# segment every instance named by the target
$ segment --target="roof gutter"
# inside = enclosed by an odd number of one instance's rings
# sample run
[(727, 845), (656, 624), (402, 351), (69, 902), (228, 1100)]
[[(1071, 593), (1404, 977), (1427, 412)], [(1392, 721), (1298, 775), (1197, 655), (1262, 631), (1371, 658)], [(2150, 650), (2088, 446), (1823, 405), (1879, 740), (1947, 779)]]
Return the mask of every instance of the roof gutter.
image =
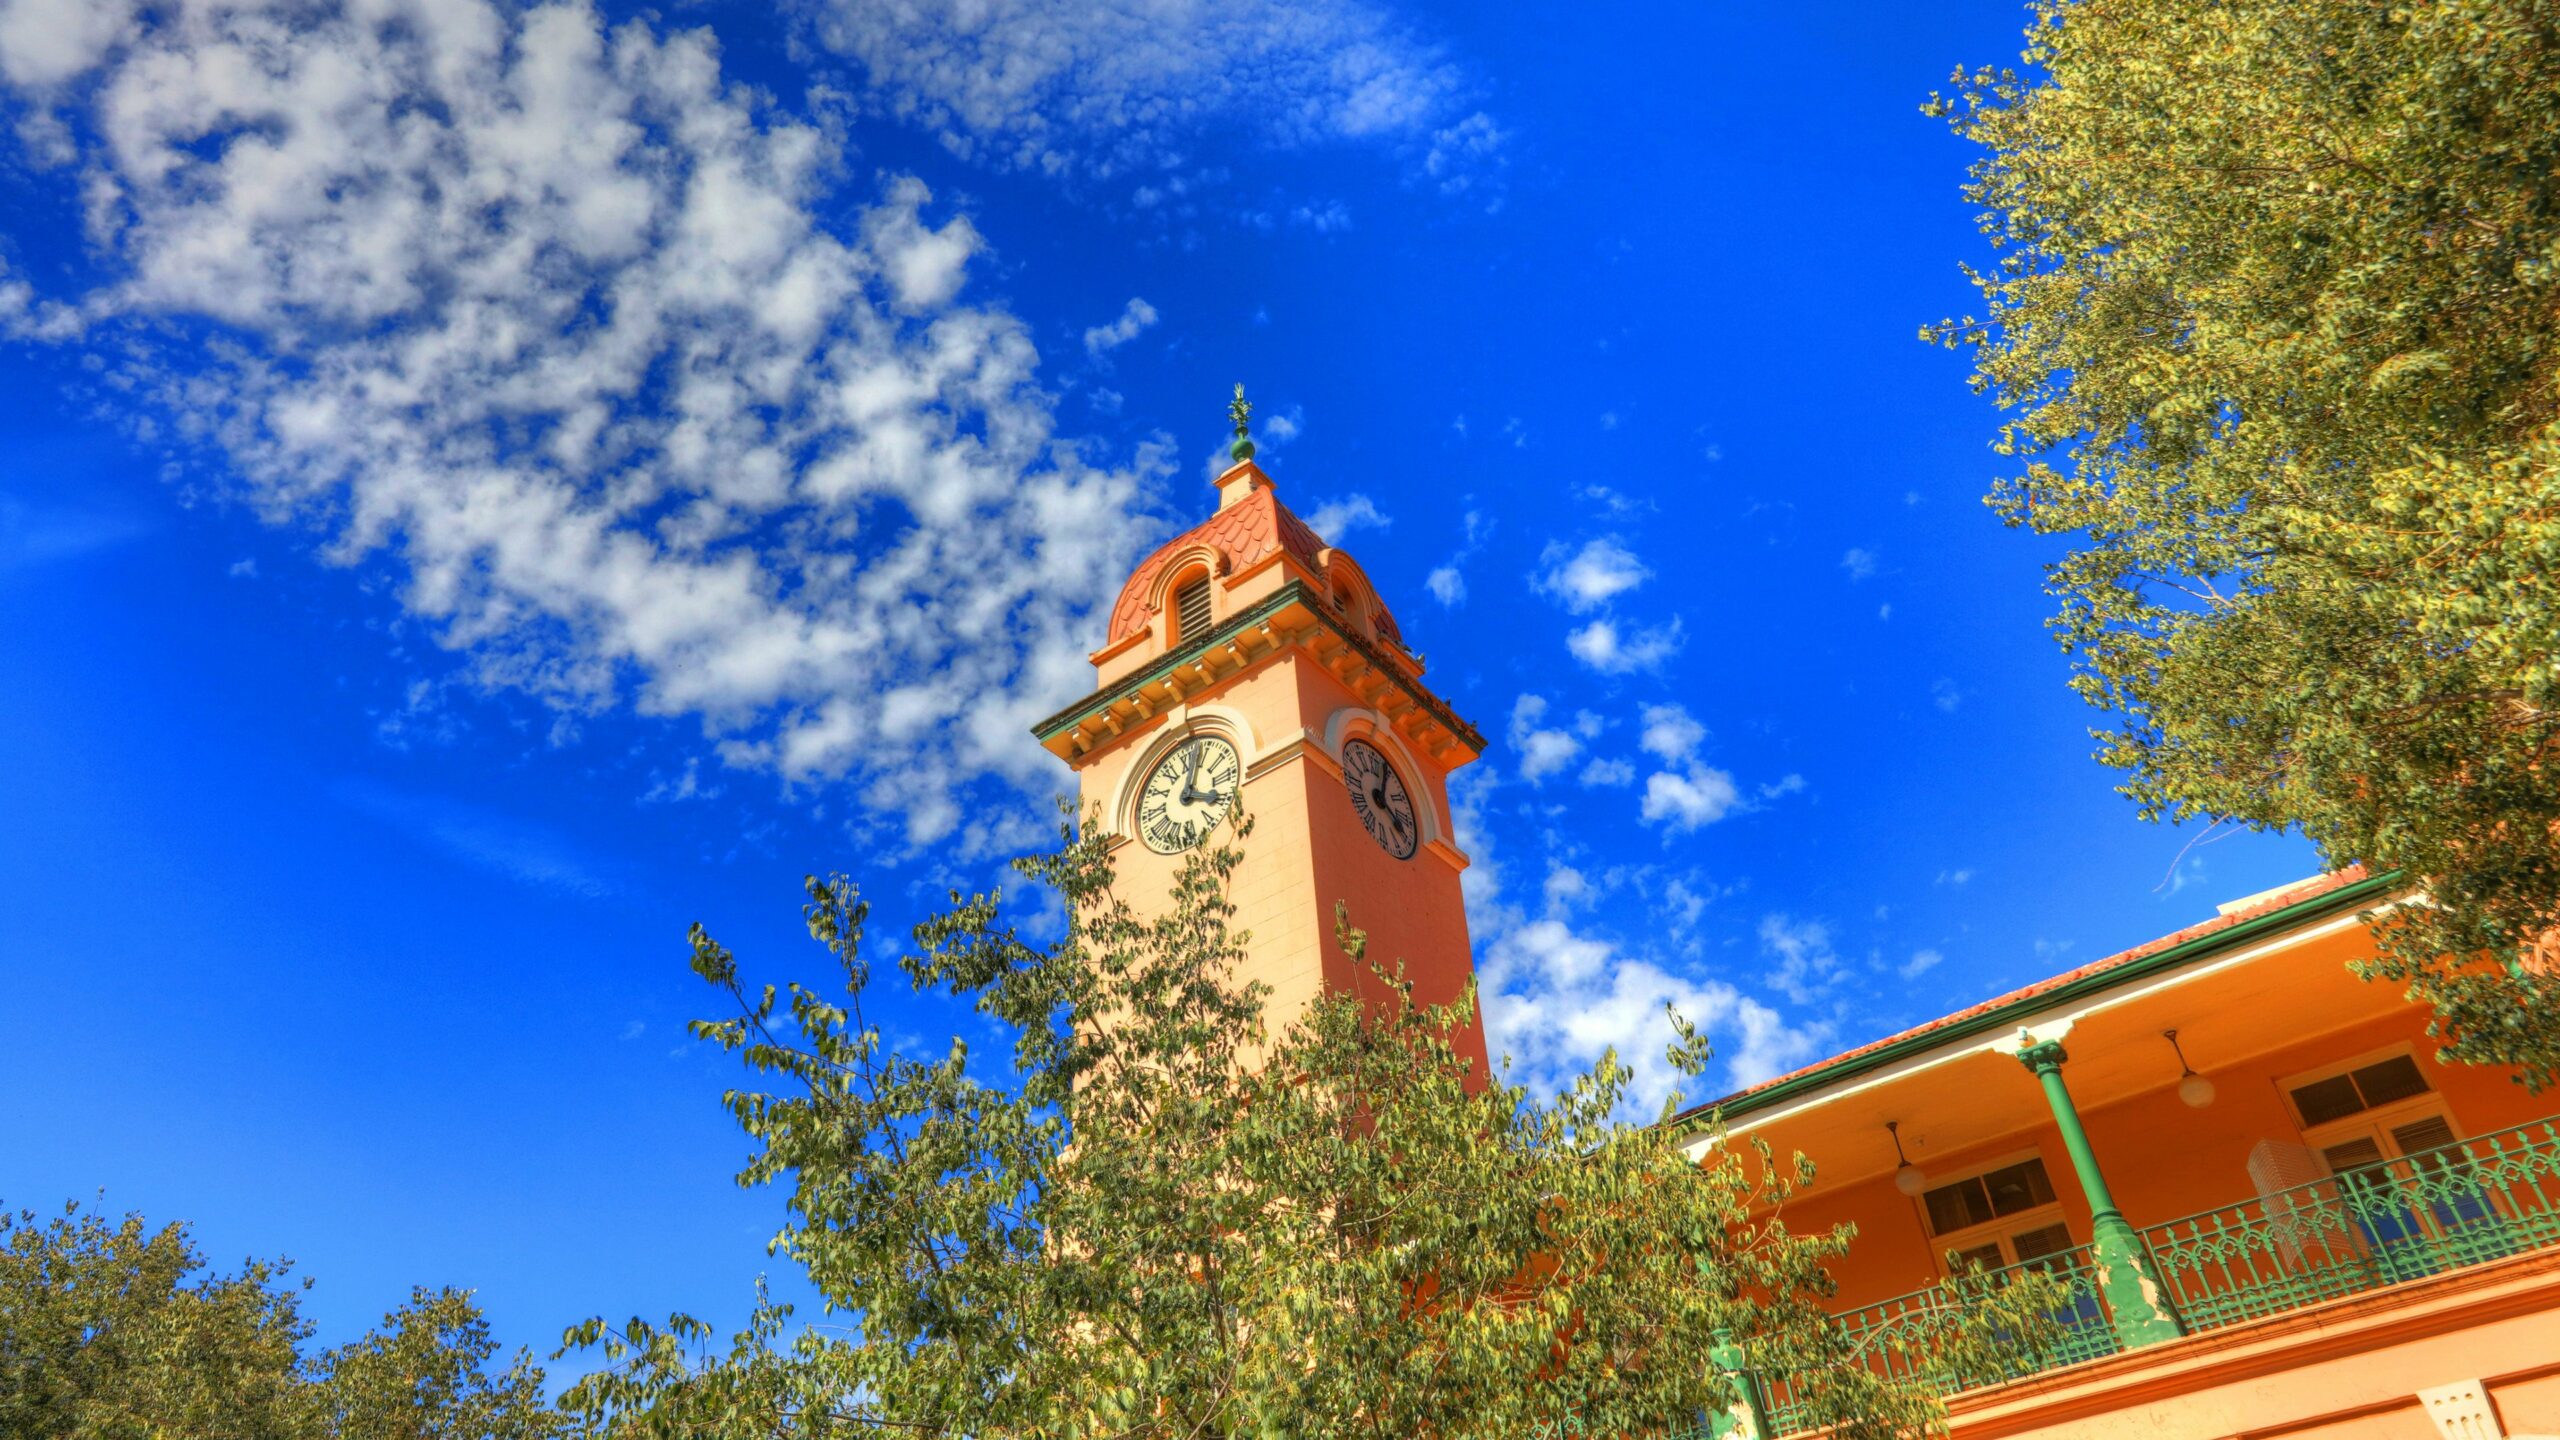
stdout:
[(2123, 986), (2232, 949), (2253, 944), (2282, 931), (2384, 899), (2402, 888), (2401, 872), (2393, 871), (2363, 880), (2050, 989), (2023, 996), (1942, 1027), (1929, 1029), (1876, 1049), (1830, 1062), (1762, 1089), (1747, 1091), (1685, 1110), (1664, 1123), (1673, 1128), (1717, 1111), (1729, 1120), (1786, 1103), (1836, 1082), (1889, 1066), (1916, 1055), (2011, 1027), (2022, 1017)]

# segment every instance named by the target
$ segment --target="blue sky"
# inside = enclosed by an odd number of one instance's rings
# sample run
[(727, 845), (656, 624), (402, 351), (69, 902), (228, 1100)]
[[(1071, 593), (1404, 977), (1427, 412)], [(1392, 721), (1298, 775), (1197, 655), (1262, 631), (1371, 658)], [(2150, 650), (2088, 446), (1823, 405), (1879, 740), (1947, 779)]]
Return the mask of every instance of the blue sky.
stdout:
[[(346, 1338), (417, 1283), (475, 1286), (505, 1340), (541, 1349), (584, 1314), (741, 1313), (779, 1205), (728, 1180), (746, 1149), (716, 1107), (732, 1069), (681, 1031), (709, 1000), (684, 969), (684, 925), (702, 919), (768, 977), (821, 973), (796, 921), (800, 875), (838, 867), (866, 878), (891, 938), (947, 885), (980, 886), (1045, 825), (1061, 773), (1024, 727), (1083, 688), (1103, 605), (1136, 555), (1205, 512), (1228, 385), (1248, 382), (1282, 496), (1362, 558), (1447, 695), (1495, 741), (1461, 792), (1493, 1040), (1533, 1079), (1660, 1036), (1663, 1000), (1706, 1022), (1728, 1083), (1747, 1082), (2159, 934), (2314, 867), (2298, 842), (2147, 827), (2113, 791), (2043, 626), (2045, 542), (2004, 531), (1982, 507), (1994, 415), (1915, 327), (1967, 305), (1963, 149), (1915, 107), (1952, 66), (2015, 53), (2017, 6), (1601, 7), (1562, 25), (1495, 8), (1305, 4), (989, 7), (707, 4), (625, 9), (0, 2), (0, 805), (0, 910), (13, 924), (0, 1038), (0, 1202), (45, 1208), (79, 1196), (192, 1223), (214, 1256), (294, 1255), (326, 1337)], [(948, 1018), (915, 1006), (894, 1021), (937, 1049)]]

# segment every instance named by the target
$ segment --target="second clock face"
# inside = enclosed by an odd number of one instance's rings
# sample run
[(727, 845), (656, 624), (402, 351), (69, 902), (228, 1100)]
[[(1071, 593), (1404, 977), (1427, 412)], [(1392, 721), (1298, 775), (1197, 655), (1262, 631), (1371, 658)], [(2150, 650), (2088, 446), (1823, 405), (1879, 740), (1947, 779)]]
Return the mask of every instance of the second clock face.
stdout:
[(1230, 809), (1241, 776), (1236, 751), (1223, 739), (1201, 734), (1182, 741), (1163, 757), (1146, 779), (1137, 807), (1137, 829), (1144, 842), (1157, 853), (1172, 854), (1185, 850), (1205, 838)]
[(1356, 739), (1345, 742), (1341, 764), (1355, 812), (1376, 843), (1398, 859), (1410, 858), (1418, 848), (1419, 832), (1413, 799), (1405, 784), (1381, 751), (1364, 741)]

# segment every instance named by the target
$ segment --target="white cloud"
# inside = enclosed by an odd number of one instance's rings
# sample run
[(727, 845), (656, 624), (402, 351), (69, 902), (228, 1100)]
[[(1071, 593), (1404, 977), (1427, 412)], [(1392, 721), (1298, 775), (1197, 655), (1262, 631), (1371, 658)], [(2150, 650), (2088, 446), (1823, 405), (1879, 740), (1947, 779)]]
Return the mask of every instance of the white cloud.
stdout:
[(1449, 776), (1448, 789), (1453, 835), (1471, 863), (1461, 873), (1461, 885), (1471, 928), (1480, 942), (1498, 926), (1501, 912), (1501, 872), (1488, 822), (1488, 806), (1500, 779), (1492, 764), (1480, 761)]
[(1670, 834), (1686, 833), (1715, 822), (1730, 814), (1739, 803), (1739, 794), (1730, 773), (1693, 762), (1680, 771), (1658, 771), (1647, 777), (1639, 814), (1644, 822), (1664, 824)]
[(1702, 916), (1710, 898), (1684, 880), (1676, 878), (1667, 883), (1661, 893), (1663, 909), (1674, 937), (1684, 939)]
[(1532, 580), (1537, 589), (1557, 599), (1570, 612), (1584, 615), (1618, 595), (1633, 590), (1651, 576), (1635, 555), (1614, 538), (1602, 537), (1571, 551), (1561, 544), (1551, 545), (1541, 558), (1542, 571)]
[[(1827, 1025), (1797, 1023), (1721, 981), (1693, 978), (1648, 957), (1622, 954), (1612, 941), (1575, 929), (1569, 914), (1592, 900), (1603, 885), (1574, 866), (1550, 860), (1537, 898), (1546, 912), (1533, 918), (1507, 899), (1488, 819), (1501, 779), (1490, 765), (1477, 764), (1451, 776), (1450, 799), (1456, 833), (1472, 862), (1462, 876), (1470, 924), (1478, 945), (1480, 990), (1489, 1040), (1496, 1055), (1510, 1056), (1516, 1081), (1551, 1088), (1613, 1046), (1635, 1072), (1628, 1113), (1640, 1115), (1654, 1111), (1676, 1078), (1662, 1055), (1672, 1034), (1662, 1006), (1669, 1002), (1714, 1042), (1720, 1063), (1712, 1083), (1738, 1089), (1811, 1060), (1829, 1034)], [(1686, 932), (1704, 912), (1708, 898), (1695, 886), (1675, 877), (1661, 891), (1676, 943), (1695, 947)]]
[(1090, 356), (1099, 357), (1127, 343), (1156, 323), (1159, 317), (1155, 308), (1142, 298), (1133, 297), (1117, 319), (1106, 325), (1087, 328), (1083, 334), (1083, 345)]
[(1328, 234), (1350, 229), (1352, 222), (1350, 211), (1340, 200), (1333, 200), (1317, 205), (1298, 205), (1289, 212), (1289, 222), (1294, 226), (1322, 234)]
[(699, 757), (688, 757), (681, 771), (674, 775), (652, 774), (652, 785), (638, 799), (644, 804), (675, 803), (716, 798), (723, 793), (723, 787), (716, 783), (706, 782), (701, 774)]
[(1542, 889), (1547, 912), (1552, 916), (1563, 916), (1576, 904), (1587, 902), (1595, 892), (1594, 887), (1583, 873), (1575, 867), (1560, 864), (1552, 866)]
[(1960, 707), (1963, 697), (1962, 693), (1952, 680), (1942, 677), (1933, 682), (1931, 689), (1932, 703), (1943, 712), (1953, 713)]
[(1587, 765), (1579, 777), (1580, 783), (1586, 786), (1613, 787), (1631, 784), (1635, 777), (1635, 766), (1623, 758), (1604, 758), (1594, 760)]
[(1336, 499), (1325, 501), (1304, 512), (1302, 517), (1310, 528), (1330, 543), (1340, 544), (1345, 536), (1362, 528), (1386, 530), (1393, 522), (1366, 494), (1355, 492)]
[(1443, 194), (1456, 194), (1484, 185), (1501, 170), (1501, 149), (1509, 137), (1485, 113), (1478, 111), (1434, 134), (1423, 164), (1424, 173), (1437, 181)]
[(1803, 791), (1808, 786), (1802, 774), (1790, 772), (1774, 782), (1763, 783), (1757, 788), (1758, 800), (1764, 803)]
[(1758, 932), (1764, 954), (1778, 962), (1763, 974), (1769, 984), (1796, 1004), (1813, 1004), (1839, 980), (1843, 969), (1827, 925), (1813, 921), (1798, 922), (1783, 914), (1765, 915)]
[(1673, 1035), (1663, 1007), (1672, 1006), (1716, 1044), (1722, 1084), (1736, 1089), (1772, 1077), (1813, 1058), (1828, 1032), (1824, 1026), (1792, 1024), (1777, 1011), (1723, 982), (1680, 975), (1651, 960), (1623, 954), (1615, 945), (1551, 915), (1506, 929), (1486, 947), (1480, 978), (1487, 1026), (1495, 1051), (1512, 1057), (1516, 1078), (1550, 1087), (1613, 1047), (1633, 1072), (1631, 1111), (1648, 1114), (1679, 1080), (1662, 1053)]
[(1897, 968), (1896, 973), (1905, 980), (1916, 979), (1943, 962), (1943, 954), (1933, 949), (1922, 949), (1914, 953), (1909, 960)]
[(1494, 170), (1503, 137), (1494, 123), (1465, 104), (1473, 87), (1459, 69), (1385, 10), (1356, 0), (1253, 0), (1202, 7), (1105, 4), (1095, 0), (979, 0), (965, 5), (916, 0), (800, 0), (823, 46), (860, 63), (873, 108), (915, 123), (960, 156), (1047, 174), (1161, 172), (1210, 133), (1241, 130), (1283, 148), (1352, 143), (1418, 153), (1419, 170), (1445, 192), (1459, 191)]
[(1492, 528), (1477, 510), (1469, 509), (1463, 513), (1463, 542), (1444, 564), (1434, 569), (1426, 579), (1426, 586), (1443, 607), (1452, 607), (1463, 602), (1468, 594), (1463, 568), (1481, 548)]
[(1524, 694), (1516, 699), (1509, 721), (1508, 739), (1518, 759), (1520, 777), (1535, 784), (1568, 766), (1583, 751), (1583, 739), (1568, 729), (1545, 725), (1549, 702), (1540, 695)]
[(1706, 737), (1706, 729), (1691, 717), (1684, 708), (1675, 704), (1647, 705), (1642, 711), (1642, 748), (1668, 762), (1678, 762), (1691, 756)]
[(0, 0), (0, 74), (13, 84), (33, 90), (48, 89), (92, 70), (129, 26), (139, 0)]
[(262, 515), (315, 532), (334, 562), (386, 557), (404, 577), (403, 602), (490, 685), (528, 690), (574, 713), (617, 701), (701, 725), (727, 760), (807, 779), (848, 778), (873, 808), (903, 815), (911, 842), (1009, 845), (960, 795), (990, 776), (1045, 790), (1057, 776), (1024, 729), (1084, 685), (1090, 608), (1124, 576), (1160, 456), (1102, 469), (1056, 436), (1026, 327), (1003, 309), (960, 299), (981, 236), (963, 216), (932, 217), (922, 184), (899, 179), (851, 210), (826, 196), (838, 172), (829, 139), (726, 85), (708, 33), (604, 26), (587, 7), (388, 0), (353, 17), (299, 5), (175, 6), (119, 14), (106, 39), (33, 35), (23, 0), (0, 23), (0, 73), (81, 97), (60, 122), (99, 203), (90, 239), (107, 279), (57, 300), (86, 321), (84, 342), (140, 401), (221, 460)]
[(1657, 668), (1679, 650), (1685, 637), (1677, 616), (1666, 626), (1622, 632), (1614, 619), (1601, 617), (1567, 635), (1567, 648), (1574, 657), (1602, 674), (1623, 674)]
[(1877, 572), (1878, 563), (1876, 555), (1870, 550), (1863, 548), (1851, 548), (1844, 554), (1840, 563), (1842, 568), (1853, 582), (1872, 578)]

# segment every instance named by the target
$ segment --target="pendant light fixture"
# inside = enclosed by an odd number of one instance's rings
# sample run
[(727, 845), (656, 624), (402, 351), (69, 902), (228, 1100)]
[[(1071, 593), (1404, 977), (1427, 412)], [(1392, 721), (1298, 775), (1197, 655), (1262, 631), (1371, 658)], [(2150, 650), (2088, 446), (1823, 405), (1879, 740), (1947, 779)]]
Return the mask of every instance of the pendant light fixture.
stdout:
[(1917, 1197), (1927, 1188), (1926, 1173), (1910, 1162), (1904, 1153), (1898, 1132), (1899, 1121), (1887, 1121), (1885, 1127), (1893, 1139), (1898, 1165), (1892, 1181), (1897, 1191), (1908, 1197)]
[(2182, 1073), (2177, 1085), (2177, 1093), (2181, 1101), (2190, 1108), (2201, 1109), (2210, 1105), (2216, 1097), (2216, 1088), (2210, 1080), (2195, 1071), (2185, 1058), (2178, 1041), (2178, 1031), (2173, 1028), (2162, 1031), (2164, 1038), (2168, 1040), (2181, 1064)]

